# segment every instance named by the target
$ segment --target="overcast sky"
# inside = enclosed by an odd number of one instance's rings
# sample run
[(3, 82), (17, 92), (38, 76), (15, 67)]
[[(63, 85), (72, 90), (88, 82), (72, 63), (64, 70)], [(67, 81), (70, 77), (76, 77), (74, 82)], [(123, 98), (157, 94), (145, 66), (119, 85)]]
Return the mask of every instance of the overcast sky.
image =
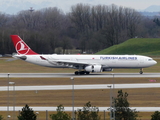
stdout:
[[(37, 4), (37, 5), (43, 2), (50, 2), (48, 7), (58, 7), (58, 8), (68, 12), (69, 11), (71, 6), (76, 4), (79, 3), (83, 3), (92, 5), (96, 5), (100, 4), (109, 5), (114, 4), (120, 6), (129, 7), (137, 10), (141, 10), (145, 9), (150, 6), (153, 5), (160, 5), (160, 0), (0, 0), (0, 4), (5, 2), (6, 4), (7, 2), (7, 6), (11, 4), (14, 5), (12, 4), (16, 1), (22, 3), (27, 1), (31, 3)], [(33, 6), (28, 6), (31, 7)]]
[(21, 1), (28, 1), (32, 2), (37, 3), (44, 1), (48, 1), (56, 5), (56, 6), (60, 6), (64, 7), (65, 10), (65, 6), (66, 8), (68, 4), (70, 6), (73, 5), (77, 3), (87, 3), (93, 5), (100, 4), (104, 4), (108, 5), (113, 4), (124, 6), (129, 7), (136, 9), (144, 9), (151, 5), (160, 5), (160, 0), (18, 0)]

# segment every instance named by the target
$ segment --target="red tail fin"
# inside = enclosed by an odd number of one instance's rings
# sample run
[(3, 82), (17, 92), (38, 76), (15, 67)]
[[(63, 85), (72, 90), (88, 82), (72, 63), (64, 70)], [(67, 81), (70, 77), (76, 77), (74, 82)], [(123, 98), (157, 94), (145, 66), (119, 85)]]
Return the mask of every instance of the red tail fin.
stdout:
[(11, 38), (16, 50), (19, 55), (21, 54), (26, 55), (35, 55), (38, 53), (36, 53), (30, 49), (30, 47), (17, 35), (11, 35)]

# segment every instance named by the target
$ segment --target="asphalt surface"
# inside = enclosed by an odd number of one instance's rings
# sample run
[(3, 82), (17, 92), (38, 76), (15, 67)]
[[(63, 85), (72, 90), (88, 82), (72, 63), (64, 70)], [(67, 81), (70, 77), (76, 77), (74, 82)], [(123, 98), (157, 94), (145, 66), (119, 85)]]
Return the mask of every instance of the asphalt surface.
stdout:
[(8, 77), (15, 78), (68, 78), (72, 77), (77, 78), (90, 78), (94, 77), (109, 78), (113, 77), (114, 74), (114, 77), (123, 78), (132, 78), (135, 77), (133, 78), (147, 77), (145, 78), (150, 77), (148, 78), (155, 77), (160, 77), (160, 73), (145, 73), (141, 74), (137, 73), (100, 73), (94, 74), (96, 73), (92, 74), (92, 73), (88, 75), (75, 75), (72, 73), (0, 73), (0, 78), (4, 78)]
[[(25, 91), (40, 90), (72, 90), (72, 85), (46, 85), (42, 86), (15, 86), (15, 90), (18, 91)], [(160, 88), (160, 83), (145, 83), (141, 84), (114, 84), (114, 88), (115, 89), (125, 89), (140, 88)], [(74, 90), (81, 90), (96, 89), (110, 89), (109, 85), (110, 86), (111, 86), (112, 89), (113, 85), (113, 84), (89, 84), (85, 85), (74, 85)], [(8, 90), (8, 86), (0, 86), (0, 91), (6, 91)], [(11, 85), (9, 89), (13, 89), (13, 85), (12, 87)]]
[[(149, 112), (160, 111), (160, 107), (129, 107), (132, 109), (136, 109), (136, 111), (147, 112)], [(56, 111), (57, 107), (38, 107), (30, 106), (35, 112), (38, 111)], [(108, 111), (109, 113), (109, 107), (98, 107), (100, 112), (104, 111)], [(0, 111), (7, 111), (7, 107), (6, 106), (2, 106), (1, 108), (0, 106)], [(64, 110), (67, 111), (72, 111), (72, 107), (64, 107)], [(15, 107), (15, 111), (21, 111), (23, 107)], [(74, 110), (82, 109), (84, 107), (74, 107)], [(10, 112), (13, 111), (13, 106), (11, 107), (9, 107)]]

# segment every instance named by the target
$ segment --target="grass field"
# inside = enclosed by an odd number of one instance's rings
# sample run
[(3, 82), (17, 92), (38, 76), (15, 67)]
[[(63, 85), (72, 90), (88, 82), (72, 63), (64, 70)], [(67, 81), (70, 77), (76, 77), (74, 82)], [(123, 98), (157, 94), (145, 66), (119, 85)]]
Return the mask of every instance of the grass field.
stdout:
[[(43, 111), (45, 112), (40, 111), (37, 117), (37, 120), (51, 120), (49, 117), (50, 114), (54, 114), (57, 112), (49, 111)], [(139, 115), (138, 119), (141, 120), (150, 120), (151, 119), (151, 115), (154, 113), (150, 112), (146, 112), (148, 113), (144, 112), (141, 112), (137, 114)], [(100, 112), (99, 115), (101, 116), (101, 120), (110, 120), (109, 112)], [(0, 112), (1, 115), (5, 116), (6, 114), (6, 112)], [(20, 112), (16, 112), (16, 113), (14, 118), (18, 118), (17, 117), (19, 113)], [(71, 117), (72, 115), (72, 113), (70, 112), (65, 112), (68, 113)], [(11, 116), (13, 116), (13, 112), (11, 110), (10, 114), (11, 112)], [(46, 113), (48, 115), (46, 118)], [(5, 118), (4, 120), (6, 120)], [(18, 119), (14, 119), (16, 120)]]
[(160, 39), (158, 38), (132, 38), (134, 39), (130, 39), (120, 44), (112, 46), (101, 51), (96, 54), (132, 54), (145, 55), (149, 56), (150, 55), (158, 55), (158, 56), (160, 55), (160, 51), (159, 47), (160, 43)]
[[(16, 106), (25, 106), (27, 103), (30, 107), (35, 106), (57, 106), (63, 103), (64, 107), (68, 107), (66, 106), (72, 106), (72, 92), (71, 90), (67, 90), (51, 91), (45, 90), (47, 91), (16, 91)], [(19, 60), (11, 61), (12, 62), (5, 61), (9, 58), (5, 59), (0, 59), (0, 73), (33, 73), (39, 73), (43, 72), (56, 73), (60, 72), (64, 73), (68, 73), (68, 72), (72, 73), (75, 71), (72, 69), (61, 69), (47, 68), (35, 65)], [(131, 107), (160, 107), (160, 89), (158, 88), (150, 88), (148, 89), (123, 89), (123, 91), (128, 93), (129, 95), (128, 100), (130, 104)], [(110, 93), (110, 90), (106, 89), (99, 89), (95, 90), (75, 90), (75, 106), (82, 106), (89, 101), (91, 101), (91, 105), (99, 107), (105, 106), (109, 106), (110, 101), (109, 97)], [(10, 78), (10, 81), (15, 82), (16, 86), (47, 85), (68, 85), (72, 84), (70, 78)], [(112, 83), (112, 79), (110, 78), (77, 78), (74, 80), (74, 84), (110, 84)], [(149, 80), (151, 79), (155, 79), (158, 83), (160, 82), (160, 78), (114, 78), (115, 84), (132, 83), (150, 83)], [(160, 61), (159, 57), (154, 59), (158, 62), (158, 64), (152, 67), (144, 69), (144, 72), (160, 72), (160, 66), (159, 61)], [(7, 104), (7, 92), (0, 92), (0, 106), (6, 106)], [(140, 112), (139, 114), (141, 119), (144, 120), (150, 120), (151, 117), (150, 117), (152, 113), (148, 112), (146, 113)], [(140, 71), (137, 69), (116, 69), (112, 72), (116, 73), (117, 72), (134, 72), (138, 73)], [(46, 113), (44, 112), (39, 111), (38, 120), (45, 120)], [(0, 78), (0, 82), (1, 86), (7, 86), (7, 78)], [(13, 93), (14, 92), (10, 91), (10, 106), (14, 105), (13, 104), (12, 102), (13, 98)], [(3, 116), (6, 116), (6, 112), (0, 112)], [(103, 120), (104, 113), (101, 113), (102, 119)], [(116, 89), (114, 90), (115, 94), (116, 94), (118, 90)], [(54, 113), (51, 111), (49, 111), (49, 114)], [(107, 119), (109, 119), (108, 113), (107, 115)], [(16, 116), (19, 115), (17, 111)]]

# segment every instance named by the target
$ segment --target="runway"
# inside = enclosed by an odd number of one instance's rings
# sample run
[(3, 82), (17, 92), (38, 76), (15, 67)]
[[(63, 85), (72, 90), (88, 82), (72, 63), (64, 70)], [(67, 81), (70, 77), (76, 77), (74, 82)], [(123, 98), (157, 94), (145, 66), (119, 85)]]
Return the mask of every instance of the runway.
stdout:
[[(46, 85), (42, 86), (15, 86), (15, 90), (18, 91), (25, 91), (40, 90), (72, 90), (72, 85)], [(160, 83), (144, 83), (142, 84), (114, 84), (114, 89), (125, 89), (140, 88), (160, 88)], [(74, 90), (82, 90), (97, 89), (110, 89), (110, 87), (107, 86), (111, 86), (112, 89), (113, 88), (113, 84), (89, 84), (87, 85), (74, 85)], [(8, 90), (7, 86), (1, 86), (0, 89), (0, 91), (6, 91)], [(12, 87), (11, 85), (9, 89), (13, 89), (13, 85)]]
[(154, 77), (152, 78), (160, 77), (160, 73), (146, 73), (142, 74), (136, 73), (96, 73), (98, 74), (92, 73), (88, 75), (75, 75), (72, 73), (0, 73), (0, 78), (4, 78), (8, 77), (15, 78), (68, 78), (72, 77), (77, 78), (94, 78), (92, 77), (96, 78), (94, 77), (103, 78), (109, 78), (113, 77), (114, 74), (114, 77), (121, 78), (139, 78), (144, 77), (149, 78)]
[[(133, 110), (134, 109), (136, 109), (136, 111), (145, 112), (151, 112), (160, 111), (160, 107), (129, 107)], [(35, 112), (38, 111), (38, 112), (43, 111), (56, 111), (57, 107), (38, 107), (30, 106), (30, 108), (32, 108)], [(95, 106), (98, 107), (100, 112), (107, 111), (105, 112), (109, 112), (109, 107), (101, 107)], [(7, 107), (6, 106), (2, 106), (1, 108), (0, 106), (0, 111), (7, 111)], [(64, 110), (67, 111), (72, 111), (72, 107), (64, 107)], [(23, 107), (15, 107), (15, 111), (21, 111)], [(83, 108), (84, 107), (74, 107), (74, 111), (75, 109), (76, 111)], [(9, 107), (10, 112), (13, 112), (13, 106), (11, 107)]]

